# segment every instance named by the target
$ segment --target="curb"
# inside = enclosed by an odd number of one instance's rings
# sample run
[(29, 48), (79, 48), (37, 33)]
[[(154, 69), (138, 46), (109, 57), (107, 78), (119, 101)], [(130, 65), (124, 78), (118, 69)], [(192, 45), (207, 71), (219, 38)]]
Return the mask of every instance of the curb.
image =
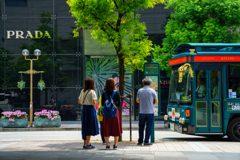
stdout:
[[(31, 128), (27, 127), (28, 128), (0, 128), (0, 132), (11, 132), (26, 131), (79, 131), (82, 129), (80, 128), (65, 128), (53, 127), (49, 128), (51, 127), (47, 128), (48, 127), (40, 128), (33, 128), (35, 127)], [(155, 130), (160, 130), (167, 131), (170, 129), (164, 128), (155, 128)], [(127, 127), (123, 127), (123, 130), (129, 130), (131, 129)], [(138, 128), (132, 128), (132, 130), (138, 130)]]

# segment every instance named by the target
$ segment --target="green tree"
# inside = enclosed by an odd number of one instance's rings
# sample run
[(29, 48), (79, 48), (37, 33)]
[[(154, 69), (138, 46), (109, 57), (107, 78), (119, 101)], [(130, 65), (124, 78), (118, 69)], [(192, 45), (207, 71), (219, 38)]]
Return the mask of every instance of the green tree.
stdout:
[[(118, 58), (119, 68), (119, 91), (122, 96), (124, 92), (124, 77), (126, 70), (133, 71), (136, 69), (142, 69), (145, 62), (144, 58), (150, 54), (151, 46), (151, 42), (145, 34), (146, 27), (144, 23), (139, 23), (139, 15), (133, 13), (138, 9), (153, 8), (157, 4), (162, 2), (165, 0), (68, 0), (67, 2), (71, 9), (70, 10), (73, 16), (77, 18), (76, 24), (78, 27), (74, 31), (75, 35), (78, 36), (78, 30), (81, 28), (92, 28), (92, 37), (96, 40), (102, 44), (109, 44), (115, 48), (116, 54)], [(122, 114), (122, 104), (120, 107), (120, 114)]]
[[(166, 38), (163, 41), (162, 46), (155, 46), (154, 55), (154, 61), (161, 63), (161, 68), (167, 71), (171, 71), (168, 64), (168, 61), (173, 53), (174, 48), (178, 46), (179, 44), (184, 43), (235, 43), (240, 41), (240, 36), (238, 30), (240, 26), (240, 1), (226, 0), (168, 0), (166, 3), (166, 8), (173, 8), (175, 11), (171, 15), (165, 27)], [(170, 72), (168, 72), (169, 76)]]

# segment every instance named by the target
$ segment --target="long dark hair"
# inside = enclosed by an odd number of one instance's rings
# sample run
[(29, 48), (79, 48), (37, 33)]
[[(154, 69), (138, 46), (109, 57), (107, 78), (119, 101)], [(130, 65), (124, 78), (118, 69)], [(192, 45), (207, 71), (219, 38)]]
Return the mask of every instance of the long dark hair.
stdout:
[(113, 92), (114, 89), (115, 91), (115, 83), (113, 78), (108, 78), (106, 81), (104, 91), (106, 91), (107, 95), (111, 95)]
[(84, 92), (90, 89), (95, 91), (94, 84), (94, 80), (90, 78), (87, 78), (84, 82)]

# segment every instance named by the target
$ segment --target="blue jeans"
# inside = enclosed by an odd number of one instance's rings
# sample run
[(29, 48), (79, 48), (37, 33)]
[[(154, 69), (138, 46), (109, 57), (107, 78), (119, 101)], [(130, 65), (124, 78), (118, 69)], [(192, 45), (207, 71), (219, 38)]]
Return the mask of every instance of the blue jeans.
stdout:
[(152, 127), (154, 118), (154, 114), (139, 114), (139, 137), (138, 141), (139, 143), (143, 143), (143, 139), (144, 131), (145, 124), (146, 124), (146, 128), (145, 137), (144, 143), (149, 143), (149, 139), (152, 131)]
[[(104, 136), (101, 136), (101, 138), (103, 142), (104, 143), (105, 143), (105, 139)], [(101, 128), (102, 122), (100, 121), (99, 120), (100, 124), (100, 132), (101, 134), (101, 130), (102, 126)]]

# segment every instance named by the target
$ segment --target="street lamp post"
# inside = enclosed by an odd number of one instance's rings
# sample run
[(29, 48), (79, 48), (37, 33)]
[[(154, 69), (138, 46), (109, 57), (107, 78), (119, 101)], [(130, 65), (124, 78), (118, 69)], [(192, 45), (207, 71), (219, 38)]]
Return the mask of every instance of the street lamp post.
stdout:
[(41, 51), (39, 49), (35, 49), (34, 52), (34, 54), (37, 58), (37, 59), (27, 59), (28, 54), (29, 56), (29, 51), (26, 49), (25, 48), (22, 52), (22, 54), (25, 58), (25, 60), (29, 60), (30, 62), (30, 70), (24, 71), (19, 71), (18, 73), (30, 74), (30, 127), (32, 127), (33, 117), (33, 102), (32, 98), (33, 92), (33, 74), (44, 73), (44, 71), (37, 71), (33, 69), (33, 60), (38, 60), (38, 58), (41, 55)]

